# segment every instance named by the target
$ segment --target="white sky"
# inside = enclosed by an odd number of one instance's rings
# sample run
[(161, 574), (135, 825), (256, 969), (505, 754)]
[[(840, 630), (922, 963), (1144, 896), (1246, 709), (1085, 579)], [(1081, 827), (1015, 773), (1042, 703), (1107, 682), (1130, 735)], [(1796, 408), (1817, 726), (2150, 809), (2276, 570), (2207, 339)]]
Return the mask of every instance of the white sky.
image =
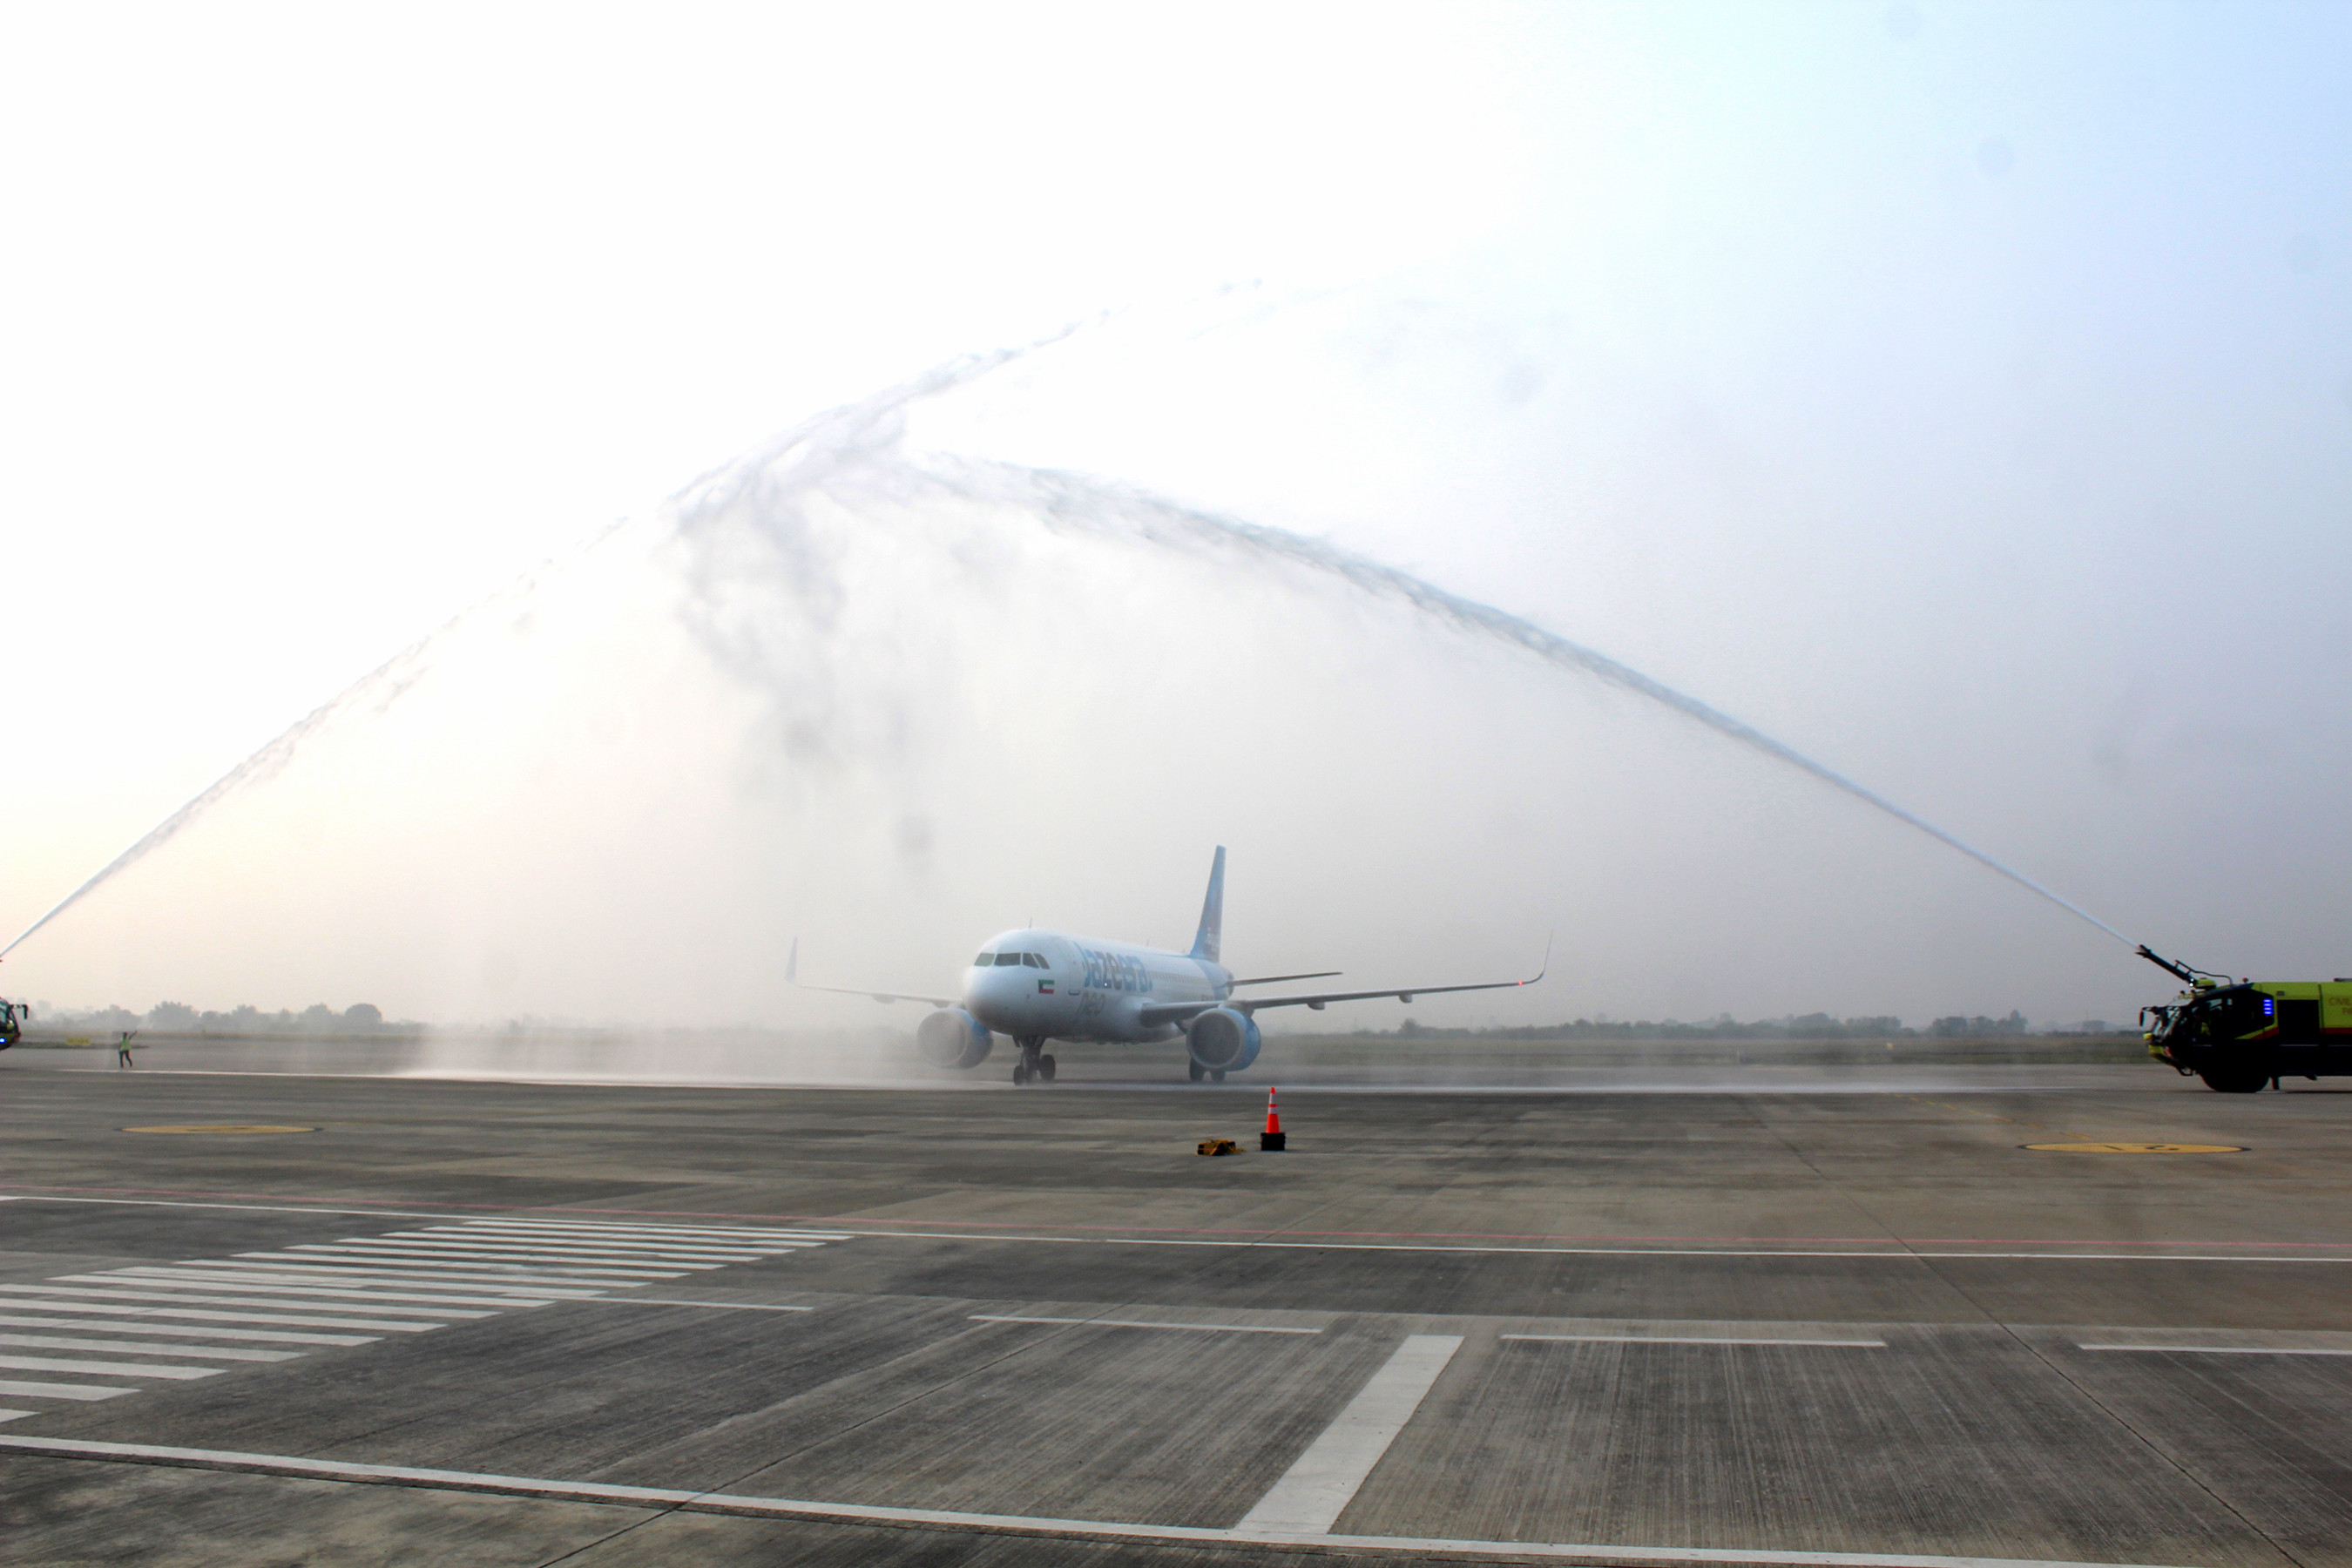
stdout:
[[(1356, 547), (1619, 656), (1819, 755), (2154, 942), (2220, 968), (2352, 973), (2341, 794), (2347, 615), (2332, 590), (2352, 550), (2352, 15), (2334, 6), (1850, 5), (1333, 7), (16, 7), (0, 26), (0, 142), (9, 150), (0, 274), (0, 927), (11, 935), (153, 823), (362, 672), (533, 564), (795, 420), (950, 358), (1126, 311), (924, 424), (939, 445), (1090, 471)], [(2094, 935), (2017, 1000), (2042, 1016), (2121, 1015), (2157, 981)], [(1917, 982), (1888, 1011), (2002, 1009), (2009, 991)], [(1874, 1011), (1826, 953), (1806, 1005)], [(1566, 1011), (1668, 1011), (1669, 990), (1634, 983)], [(5, 989), (42, 994), (29, 943)], [(191, 995), (299, 1007), (313, 995)], [(1717, 998), (1745, 1016), (1782, 1000)]]

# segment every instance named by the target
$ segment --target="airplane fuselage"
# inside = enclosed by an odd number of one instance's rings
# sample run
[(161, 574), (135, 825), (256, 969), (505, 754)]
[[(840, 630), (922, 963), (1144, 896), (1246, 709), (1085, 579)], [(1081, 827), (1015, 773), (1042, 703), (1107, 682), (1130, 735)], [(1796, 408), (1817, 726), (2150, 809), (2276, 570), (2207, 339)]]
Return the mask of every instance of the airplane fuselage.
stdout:
[(966, 973), (962, 989), (962, 1006), (988, 1030), (1015, 1037), (1143, 1044), (1176, 1039), (1184, 1032), (1175, 1022), (1145, 1023), (1140, 1013), (1147, 1005), (1223, 1002), (1230, 995), (1234, 975), (1214, 960), (1046, 930), (1023, 928), (991, 938)]

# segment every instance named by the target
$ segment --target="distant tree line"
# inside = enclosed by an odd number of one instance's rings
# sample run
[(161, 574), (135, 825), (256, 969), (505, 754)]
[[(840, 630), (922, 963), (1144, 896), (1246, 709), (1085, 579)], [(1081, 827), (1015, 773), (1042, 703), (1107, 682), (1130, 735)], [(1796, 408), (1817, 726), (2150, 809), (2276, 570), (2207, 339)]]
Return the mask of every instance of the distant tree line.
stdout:
[(1955, 1016), (1937, 1019), (1929, 1026), (1927, 1033), (1936, 1038), (1968, 1038), (2018, 1036), (2027, 1032), (2027, 1022), (2021, 1014), (2013, 1010), (2010, 1015), (1998, 1019), (1979, 1016), (1969, 1017)]
[(142, 1015), (118, 1005), (90, 1011), (61, 1010), (48, 1016), (48, 1021), (68, 1030), (107, 1033), (142, 1029), (160, 1034), (279, 1035), (362, 1035), (423, 1032), (425, 1026), (409, 1020), (387, 1021), (374, 1004), (358, 1003), (338, 1012), (320, 1002), (298, 1013), (287, 1008), (271, 1014), (247, 1004), (226, 1012), (203, 1011), (184, 1003), (163, 1001)]

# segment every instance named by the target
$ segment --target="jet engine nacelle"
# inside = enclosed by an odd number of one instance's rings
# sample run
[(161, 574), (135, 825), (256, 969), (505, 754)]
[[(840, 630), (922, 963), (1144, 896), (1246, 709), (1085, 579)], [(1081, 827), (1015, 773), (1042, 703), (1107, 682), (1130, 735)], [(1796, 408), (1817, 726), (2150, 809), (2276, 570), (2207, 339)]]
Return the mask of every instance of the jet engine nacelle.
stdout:
[(1235, 1008), (1219, 1007), (1207, 1010), (1193, 1019), (1187, 1031), (1188, 1048), (1192, 1059), (1203, 1068), (1214, 1072), (1244, 1070), (1255, 1061), (1262, 1045), (1261, 1034), (1253, 1018)]
[(916, 1030), (917, 1051), (925, 1061), (936, 1067), (967, 1068), (978, 1066), (991, 1052), (993, 1036), (974, 1017), (961, 1007), (938, 1009), (924, 1018)]

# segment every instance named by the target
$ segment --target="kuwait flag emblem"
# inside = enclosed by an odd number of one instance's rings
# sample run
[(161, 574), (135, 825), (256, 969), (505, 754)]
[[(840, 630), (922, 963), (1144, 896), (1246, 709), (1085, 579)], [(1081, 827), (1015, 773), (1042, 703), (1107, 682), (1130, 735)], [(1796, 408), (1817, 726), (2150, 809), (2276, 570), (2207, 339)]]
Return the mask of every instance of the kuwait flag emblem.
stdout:
[(1037, 982), (1039, 994), (1055, 994), (1055, 983), (1050, 979), (1042, 979)]

